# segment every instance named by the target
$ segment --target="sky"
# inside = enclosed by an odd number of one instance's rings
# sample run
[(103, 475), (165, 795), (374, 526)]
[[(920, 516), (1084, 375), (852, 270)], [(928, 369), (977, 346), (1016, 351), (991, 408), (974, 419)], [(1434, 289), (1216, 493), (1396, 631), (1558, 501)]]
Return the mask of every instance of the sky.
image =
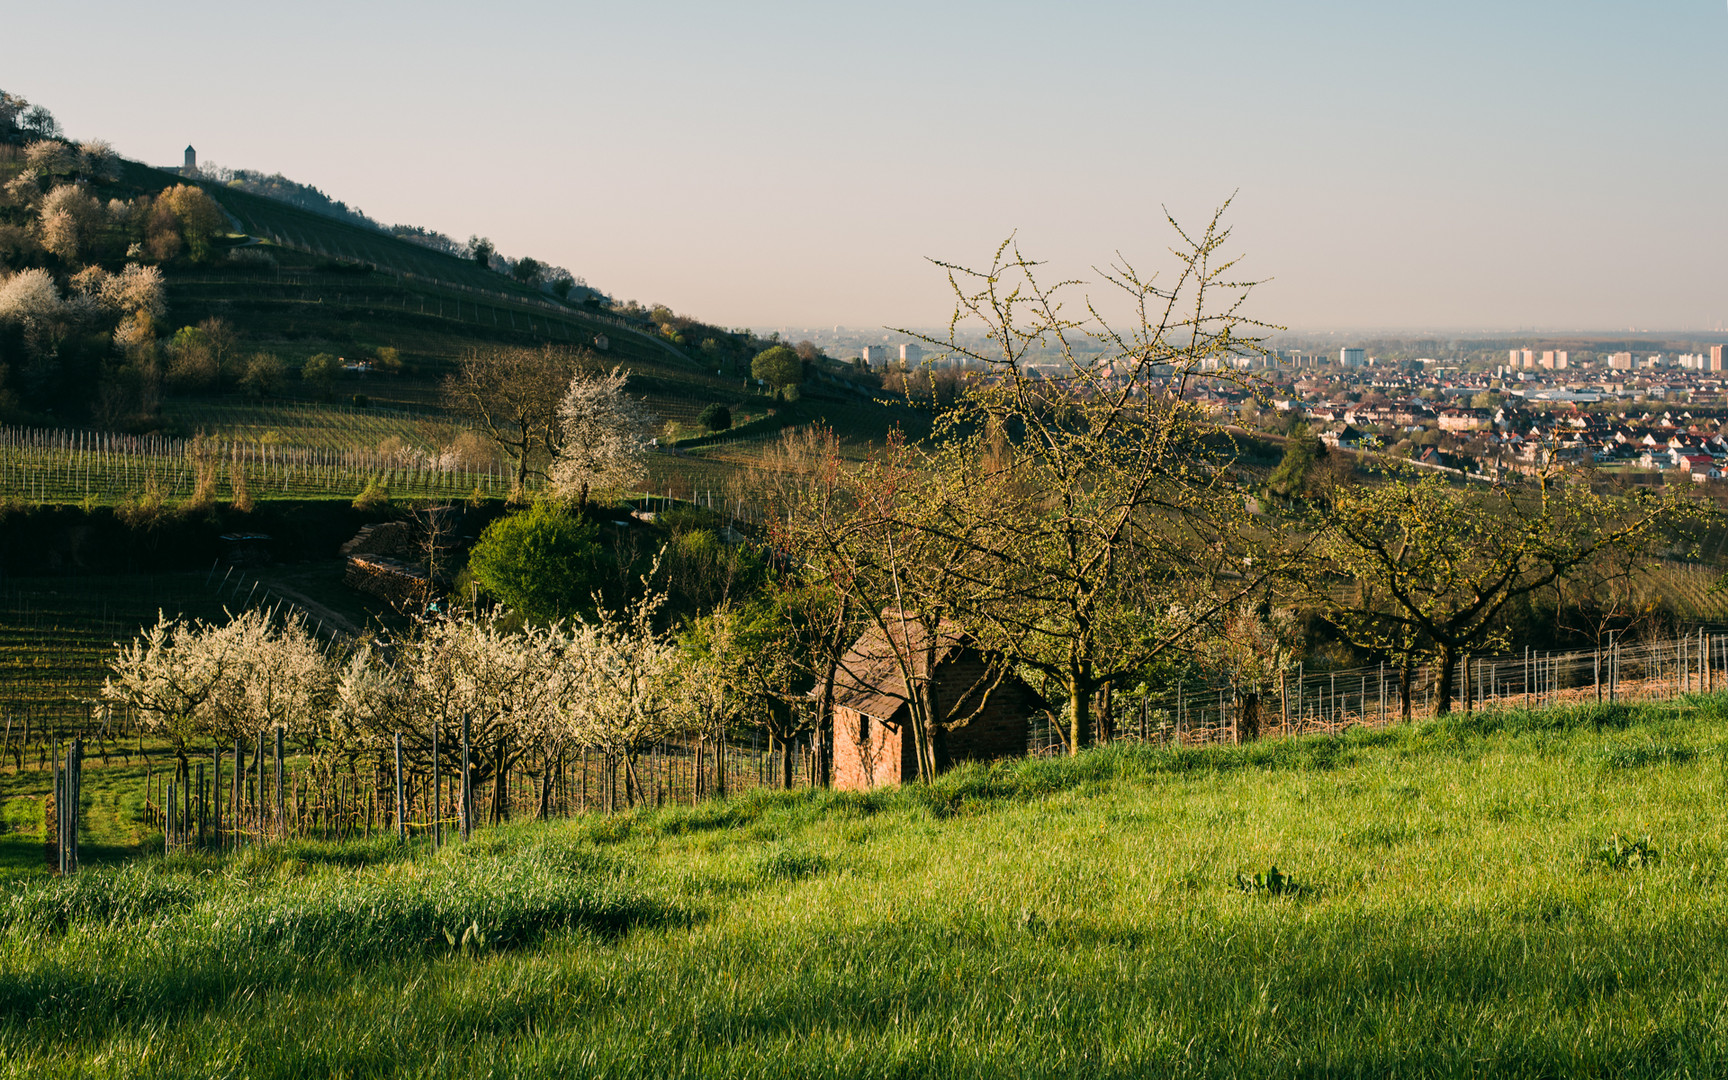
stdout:
[(946, 278), (929, 260), (980, 265), (1009, 234), (1053, 273), (1092, 281), (1113, 260), (1169, 271), (1170, 215), (1198, 227), (1229, 198), (1230, 249), (1257, 286), (1250, 313), (1297, 330), (1704, 330), (1728, 327), (1728, 107), (1728, 5), (1721, 0), (1169, 2), (744, 3), (308, 0), (289, 5), (91, 0), (75, 5), (0, 0), (0, 87), (50, 108), (71, 137), (108, 139), (124, 156), (171, 165), (190, 142), (207, 162), (284, 173), (383, 220), (490, 237), (504, 254), (562, 265), (617, 298), (657, 303), (726, 327), (944, 325), (954, 306)]

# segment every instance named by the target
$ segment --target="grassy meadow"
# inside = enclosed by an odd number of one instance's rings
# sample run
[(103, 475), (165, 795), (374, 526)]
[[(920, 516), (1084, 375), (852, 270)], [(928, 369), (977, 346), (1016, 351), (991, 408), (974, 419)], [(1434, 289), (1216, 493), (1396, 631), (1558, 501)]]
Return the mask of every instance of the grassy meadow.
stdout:
[(1120, 744), (1079, 757), (962, 769), (931, 785), (865, 795), (812, 791), (483, 831), (469, 845), (402, 851), (389, 841), (252, 849), (227, 857), (150, 858), (85, 870), (71, 879), (15, 878), (0, 891), (0, 1074), (11, 1076), (1471, 1076), (1719, 1076), (1728, 1065), (1727, 700), (1697, 697), (1656, 705), (1484, 714), (1378, 731), (1189, 750)]

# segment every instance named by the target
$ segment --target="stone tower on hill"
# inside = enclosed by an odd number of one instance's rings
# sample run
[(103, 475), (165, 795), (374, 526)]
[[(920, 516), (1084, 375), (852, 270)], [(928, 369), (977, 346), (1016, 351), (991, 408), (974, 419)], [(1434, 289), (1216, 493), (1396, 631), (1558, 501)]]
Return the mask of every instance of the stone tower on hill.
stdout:
[(184, 163), (182, 169), (182, 173), (187, 176), (194, 176), (198, 174), (197, 158), (195, 149), (190, 144), (185, 148), (184, 159)]

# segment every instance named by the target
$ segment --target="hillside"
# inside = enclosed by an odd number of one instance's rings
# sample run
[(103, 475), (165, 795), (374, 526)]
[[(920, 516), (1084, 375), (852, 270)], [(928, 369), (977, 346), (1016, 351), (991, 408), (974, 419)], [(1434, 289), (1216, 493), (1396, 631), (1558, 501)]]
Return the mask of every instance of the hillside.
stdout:
[(1727, 969), (1725, 699), (1695, 697), (1655, 706), (1502, 713), (1239, 748), (1175, 749), (1121, 745), (1068, 759), (967, 768), (928, 785), (864, 795), (811, 791), (492, 830), (437, 854), (384, 841), (247, 850), (227, 859), (181, 856), (9, 885), (0, 902), (0, 1037), (7, 1075), (377, 1076), (427, 1073), (586, 1076), (1664, 1076), (1720, 1074), (1728, 1058), (1717, 1013)]
[[(789, 424), (826, 422), (857, 452), (897, 424), (919, 426), (919, 417), (875, 403), (881, 391), (859, 373), (813, 356), (796, 406), (773, 402), (749, 377), (750, 359), (772, 342), (655, 308), (613, 304), (588, 287), (547, 290), (498, 270), (522, 262), (481, 263), (211, 180), (117, 159), (101, 145), (0, 145), (0, 416), (13, 426), (0, 435), (0, 493), (33, 502), (113, 502), (153, 489), (172, 499), (192, 494), (188, 438), (203, 435), (222, 455), (238, 458), (257, 497), (352, 497), (375, 478), (402, 494), (445, 498), (456, 490), (498, 494), (502, 463), (483, 441), (463, 437), (464, 418), (446, 414), (440, 385), (464, 355), (478, 349), (549, 346), (587, 350), (595, 363), (627, 368), (630, 391), (645, 400), (663, 443), (700, 435), (697, 416), (713, 403), (730, 409), (745, 448)], [(707, 447), (692, 454), (657, 456), (647, 486), (657, 492), (736, 488), (751, 459)], [(301, 379), (302, 368), (316, 356), (338, 363), (334, 381)], [(118, 470), (108, 435), (150, 435), (146, 443), (126, 444)]]

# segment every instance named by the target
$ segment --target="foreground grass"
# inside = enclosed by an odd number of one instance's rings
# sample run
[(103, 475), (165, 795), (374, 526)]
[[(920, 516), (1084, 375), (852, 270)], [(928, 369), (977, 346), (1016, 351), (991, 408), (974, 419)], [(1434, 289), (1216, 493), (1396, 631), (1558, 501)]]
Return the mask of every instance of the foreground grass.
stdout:
[[(933, 786), (867, 796), (808, 793), (488, 832), (461, 849), (403, 852), (388, 844), (298, 845), (218, 859), (154, 859), (61, 881), (14, 882), (0, 897), (0, 1074), (37, 1076), (566, 1075), (574, 1076), (1719, 1075), (1728, 1069), (1728, 834), (1723, 701), (1695, 699), (1675, 705), (1504, 715), (1209, 751), (1116, 747), (1078, 759), (959, 771)], [(1237, 884), (1276, 865), (1300, 886), (1279, 896)]]

